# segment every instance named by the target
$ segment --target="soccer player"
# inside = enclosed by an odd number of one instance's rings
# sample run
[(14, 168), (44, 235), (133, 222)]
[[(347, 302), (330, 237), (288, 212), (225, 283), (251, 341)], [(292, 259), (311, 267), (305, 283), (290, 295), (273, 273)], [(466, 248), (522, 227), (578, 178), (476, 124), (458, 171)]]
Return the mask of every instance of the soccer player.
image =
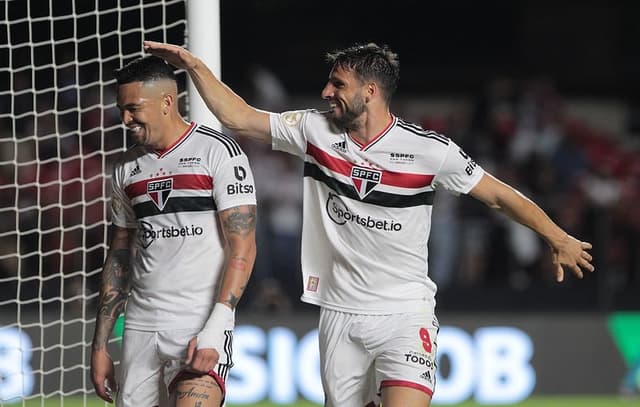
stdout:
[(287, 152), (304, 159), (304, 198), (302, 243), (303, 301), (320, 306), (319, 335), (322, 379), (327, 407), (358, 407), (376, 405), (381, 400), (385, 407), (429, 406), (435, 385), (437, 320), (434, 313), (436, 287), (427, 274), (427, 247), (433, 198), (437, 190), (468, 194), (536, 231), (552, 248), (558, 282), (563, 280), (566, 268), (582, 279), (584, 270), (592, 271), (590, 244), (571, 237), (550, 219), (536, 204), (485, 171), (454, 142), (442, 135), (405, 121), (390, 112), (390, 102), (399, 78), (399, 58), (390, 49), (373, 44), (357, 45), (326, 55), (331, 68), (322, 96), (329, 104), (329, 111), (301, 110), (276, 114), (255, 109), (216, 78), (202, 61), (180, 46), (145, 41), (146, 50), (187, 71), (210, 109), (226, 127), (238, 134), (272, 144), (273, 149)]
[[(250, 277), (256, 254), (255, 236), (256, 204), (252, 173), (246, 156), (234, 140), (202, 124), (185, 122), (179, 114), (176, 81), (172, 67), (160, 58), (149, 56), (132, 61), (117, 71), (117, 103), (122, 120), (136, 144), (125, 152), (113, 170), (111, 203), (112, 225), (110, 247), (102, 271), (102, 282), (91, 359), (91, 376), (97, 395), (111, 403), (116, 391), (118, 407), (158, 406), (163, 399), (176, 406), (221, 406), (224, 399), (225, 379), (232, 364), (231, 348), (235, 308)], [(115, 379), (114, 367), (106, 346), (115, 321), (126, 303), (120, 378)]]

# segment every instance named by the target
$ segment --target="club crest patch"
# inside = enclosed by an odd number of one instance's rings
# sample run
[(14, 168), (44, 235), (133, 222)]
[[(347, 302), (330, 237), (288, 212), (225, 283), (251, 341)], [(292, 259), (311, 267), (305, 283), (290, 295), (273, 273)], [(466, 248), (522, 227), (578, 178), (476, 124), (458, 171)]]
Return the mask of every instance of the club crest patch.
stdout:
[(147, 194), (151, 199), (159, 210), (163, 210), (173, 190), (173, 178), (166, 178), (168, 179), (155, 180), (147, 183)]
[(351, 170), (351, 178), (354, 186), (360, 198), (361, 199), (365, 198), (380, 182), (382, 177), (382, 172), (377, 170), (372, 170), (372, 169), (354, 166)]

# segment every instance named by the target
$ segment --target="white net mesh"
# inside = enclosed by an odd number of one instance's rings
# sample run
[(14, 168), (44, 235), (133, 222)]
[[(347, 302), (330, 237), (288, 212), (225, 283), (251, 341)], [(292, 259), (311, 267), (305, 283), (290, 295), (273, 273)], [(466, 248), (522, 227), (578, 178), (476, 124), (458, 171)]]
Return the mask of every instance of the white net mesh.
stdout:
[[(89, 347), (93, 330), (100, 269), (106, 252), (110, 163), (128, 144), (115, 105), (115, 83), (111, 72), (142, 53), (142, 39), (148, 39), (183, 44), (185, 40), (185, 5), (183, 0), (146, 1), (72, 0), (9, 0), (0, 2), (0, 391), (0, 405), (31, 399), (60, 399), (61, 403), (69, 396), (88, 398), (93, 391), (89, 376)], [(185, 74), (179, 76), (181, 89), (185, 89)]]

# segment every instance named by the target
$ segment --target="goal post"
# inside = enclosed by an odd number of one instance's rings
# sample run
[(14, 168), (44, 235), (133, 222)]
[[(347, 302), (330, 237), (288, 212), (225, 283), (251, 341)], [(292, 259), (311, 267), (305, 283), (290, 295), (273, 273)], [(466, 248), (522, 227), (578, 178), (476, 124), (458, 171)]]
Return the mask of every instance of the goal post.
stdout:
[[(90, 352), (99, 286), (99, 276), (108, 241), (110, 174), (112, 162), (129, 144), (115, 101), (116, 92), (113, 70), (144, 54), (142, 43), (145, 39), (197, 47), (194, 51), (220, 73), (218, 0), (5, 0), (0, 2), (0, 406), (24, 404), (34, 399), (59, 399), (62, 406), (69, 395), (85, 400), (94, 397), (89, 374)], [(212, 123), (213, 115), (195, 112), (200, 99), (189, 87), (187, 75), (178, 70), (181, 112), (187, 116)], [(187, 100), (190, 93), (195, 101)]]
[[(189, 49), (211, 68), (219, 79), (221, 76), (221, 58), (220, 35), (219, 0), (190, 0), (187, 2), (188, 40), (188, 45)], [(201, 122), (220, 129), (221, 125), (205, 105), (204, 101), (200, 98), (193, 82), (188, 80), (189, 106), (189, 116), (191, 120)]]

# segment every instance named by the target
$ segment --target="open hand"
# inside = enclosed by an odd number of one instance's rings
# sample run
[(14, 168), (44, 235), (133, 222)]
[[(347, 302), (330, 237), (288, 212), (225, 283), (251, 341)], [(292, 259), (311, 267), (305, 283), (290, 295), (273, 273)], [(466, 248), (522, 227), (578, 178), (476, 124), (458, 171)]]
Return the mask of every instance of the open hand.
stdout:
[(567, 235), (567, 237), (560, 245), (551, 248), (553, 256), (553, 262), (556, 267), (556, 280), (561, 283), (564, 279), (565, 270), (569, 270), (577, 277), (581, 279), (584, 275), (583, 271), (593, 272), (595, 268), (592, 264), (592, 255), (586, 251), (592, 248), (592, 243), (580, 241), (571, 236)]
[(176, 45), (151, 41), (144, 41), (143, 44), (145, 50), (151, 54), (164, 59), (169, 63), (177, 68), (189, 70), (195, 68), (198, 63), (198, 58), (182, 47)]

